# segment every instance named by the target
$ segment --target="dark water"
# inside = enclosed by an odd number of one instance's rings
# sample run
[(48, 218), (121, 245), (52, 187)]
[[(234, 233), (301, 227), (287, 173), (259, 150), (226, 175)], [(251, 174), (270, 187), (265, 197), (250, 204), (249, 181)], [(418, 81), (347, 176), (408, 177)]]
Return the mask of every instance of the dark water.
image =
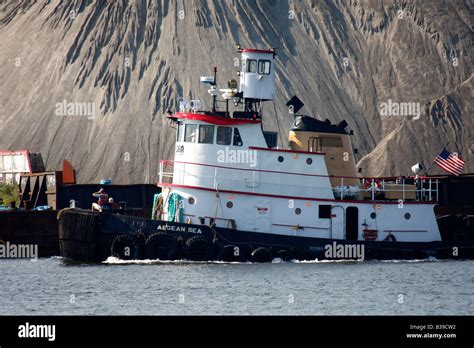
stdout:
[(67, 262), (59, 258), (36, 260), (0, 260), (0, 315), (13, 315), (71, 315), (92, 314), (97, 315), (120, 314), (130, 315), (217, 314), (260, 314), (279, 315), (288, 314), (345, 315), (408, 314), (444, 315), (453, 314), (474, 314), (474, 261), (440, 261), (434, 260), (408, 261), (323, 262), (255, 264), (197, 263), (162, 263), (146, 261), (135, 264), (128, 264), (115, 260), (99, 265), (84, 265)]

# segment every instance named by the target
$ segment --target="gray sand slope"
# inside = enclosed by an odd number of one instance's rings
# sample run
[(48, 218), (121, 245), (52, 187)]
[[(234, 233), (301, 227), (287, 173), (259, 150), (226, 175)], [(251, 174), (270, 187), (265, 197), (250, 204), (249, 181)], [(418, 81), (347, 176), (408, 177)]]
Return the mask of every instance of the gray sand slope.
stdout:
[[(410, 1), (408, 5), (393, 1), (183, 1), (0, 1), (0, 149), (25, 149), (42, 152), (48, 168), (59, 168), (63, 158), (69, 159), (77, 169), (81, 183), (109, 177), (117, 183), (156, 182), (159, 159), (173, 159), (174, 131), (170, 130), (165, 115), (168, 109), (176, 109), (176, 97), (199, 98), (209, 107), (210, 100), (205, 87), (199, 83), (199, 76), (211, 74), (213, 66), (219, 67), (220, 88), (225, 88), (225, 81), (235, 77), (234, 57), (238, 57), (234, 44), (259, 48), (278, 47), (277, 68), (277, 102), (266, 106), (265, 128), (277, 131), (277, 120), (285, 138), (291, 120), (285, 106), (286, 101), (296, 93), (305, 103), (304, 113), (337, 122), (345, 118), (355, 133), (354, 145), (359, 151), (357, 159), (364, 175), (408, 175), (410, 166), (421, 160), (426, 167), (444, 144), (450, 142), (450, 150), (459, 152), (468, 162), (468, 171), (474, 171), (473, 154), (473, 31), (472, 2), (459, 0), (443, 1)], [(58, 116), (57, 104), (64, 101), (78, 103), (95, 103), (95, 118)], [(381, 104), (390, 101), (401, 103), (419, 103), (421, 116), (381, 116)], [(435, 167), (431, 173), (441, 172)]]

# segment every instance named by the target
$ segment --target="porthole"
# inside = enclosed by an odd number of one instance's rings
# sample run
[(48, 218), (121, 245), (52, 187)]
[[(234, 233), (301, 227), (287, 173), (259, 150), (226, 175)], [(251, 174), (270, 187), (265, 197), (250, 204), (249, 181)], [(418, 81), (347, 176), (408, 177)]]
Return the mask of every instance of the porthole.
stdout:
[(411, 214), (409, 213), (405, 213), (404, 217), (405, 217), (406, 220), (409, 220), (411, 218)]
[(283, 162), (284, 161), (284, 157), (283, 156), (279, 156), (278, 159), (279, 162)]
[(307, 164), (310, 165), (314, 162), (313, 161), (311, 158), (307, 158), (306, 161)]
[(296, 208), (295, 210), (295, 214), (298, 215), (302, 214), (301, 213), (301, 209), (300, 208)]
[(229, 201), (226, 203), (226, 207), (230, 209), (233, 207), (233, 202)]
[(376, 213), (374, 212), (373, 211), (370, 215), (371, 218), (374, 219), (376, 218)]
[(194, 197), (190, 197), (188, 200), (188, 202), (191, 206), (192, 205), (195, 203), (195, 198)]

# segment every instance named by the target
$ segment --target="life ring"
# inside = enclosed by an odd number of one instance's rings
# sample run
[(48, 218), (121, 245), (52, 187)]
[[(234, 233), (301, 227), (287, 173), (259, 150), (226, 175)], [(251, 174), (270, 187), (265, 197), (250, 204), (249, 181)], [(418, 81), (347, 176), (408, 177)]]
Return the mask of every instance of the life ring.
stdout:
[(378, 235), (378, 230), (374, 229), (367, 229), (367, 228), (363, 230), (363, 236), (365, 240), (369, 241), (373, 241), (377, 239)]
[(374, 190), (379, 191), (382, 189), (382, 183), (380, 179), (369, 179), (371, 180), (366, 180), (364, 184), (365, 189), (368, 191)]
[(384, 240), (384, 241), (395, 242), (397, 241), (396, 237), (392, 234), (389, 234)]
[(263, 263), (267, 262), (271, 262), (273, 258), (271, 252), (268, 248), (264, 247), (260, 247), (254, 250), (253, 250), (251, 254), (251, 258), (252, 262)]
[(217, 258), (219, 261), (230, 262), (236, 262), (240, 261), (241, 257), (241, 252), (240, 248), (234, 245), (225, 245), (224, 247), (220, 249), (218, 253)]
[(206, 261), (214, 259), (214, 248), (213, 244), (202, 236), (195, 236), (188, 239), (185, 244), (185, 257), (187, 260), (200, 261)]
[(111, 245), (111, 255), (120, 259), (124, 260), (141, 259), (142, 257), (142, 249), (138, 240), (135, 236), (129, 235), (120, 235), (115, 237)]
[(180, 258), (181, 254), (181, 246), (177, 238), (165, 232), (158, 232), (150, 235), (146, 241), (145, 244), (146, 257), (149, 259), (170, 260), (175, 260)]

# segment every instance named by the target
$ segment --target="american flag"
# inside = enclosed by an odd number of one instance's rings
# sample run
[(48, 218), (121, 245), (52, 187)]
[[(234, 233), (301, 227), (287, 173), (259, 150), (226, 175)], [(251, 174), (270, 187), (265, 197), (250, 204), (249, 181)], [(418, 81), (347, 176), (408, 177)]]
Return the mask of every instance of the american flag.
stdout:
[(454, 155), (445, 149), (443, 149), (436, 158), (434, 162), (440, 167), (446, 171), (454, 175), (458, 176), (463, 170), (465, 162), (460, 158), (458, 156)]

